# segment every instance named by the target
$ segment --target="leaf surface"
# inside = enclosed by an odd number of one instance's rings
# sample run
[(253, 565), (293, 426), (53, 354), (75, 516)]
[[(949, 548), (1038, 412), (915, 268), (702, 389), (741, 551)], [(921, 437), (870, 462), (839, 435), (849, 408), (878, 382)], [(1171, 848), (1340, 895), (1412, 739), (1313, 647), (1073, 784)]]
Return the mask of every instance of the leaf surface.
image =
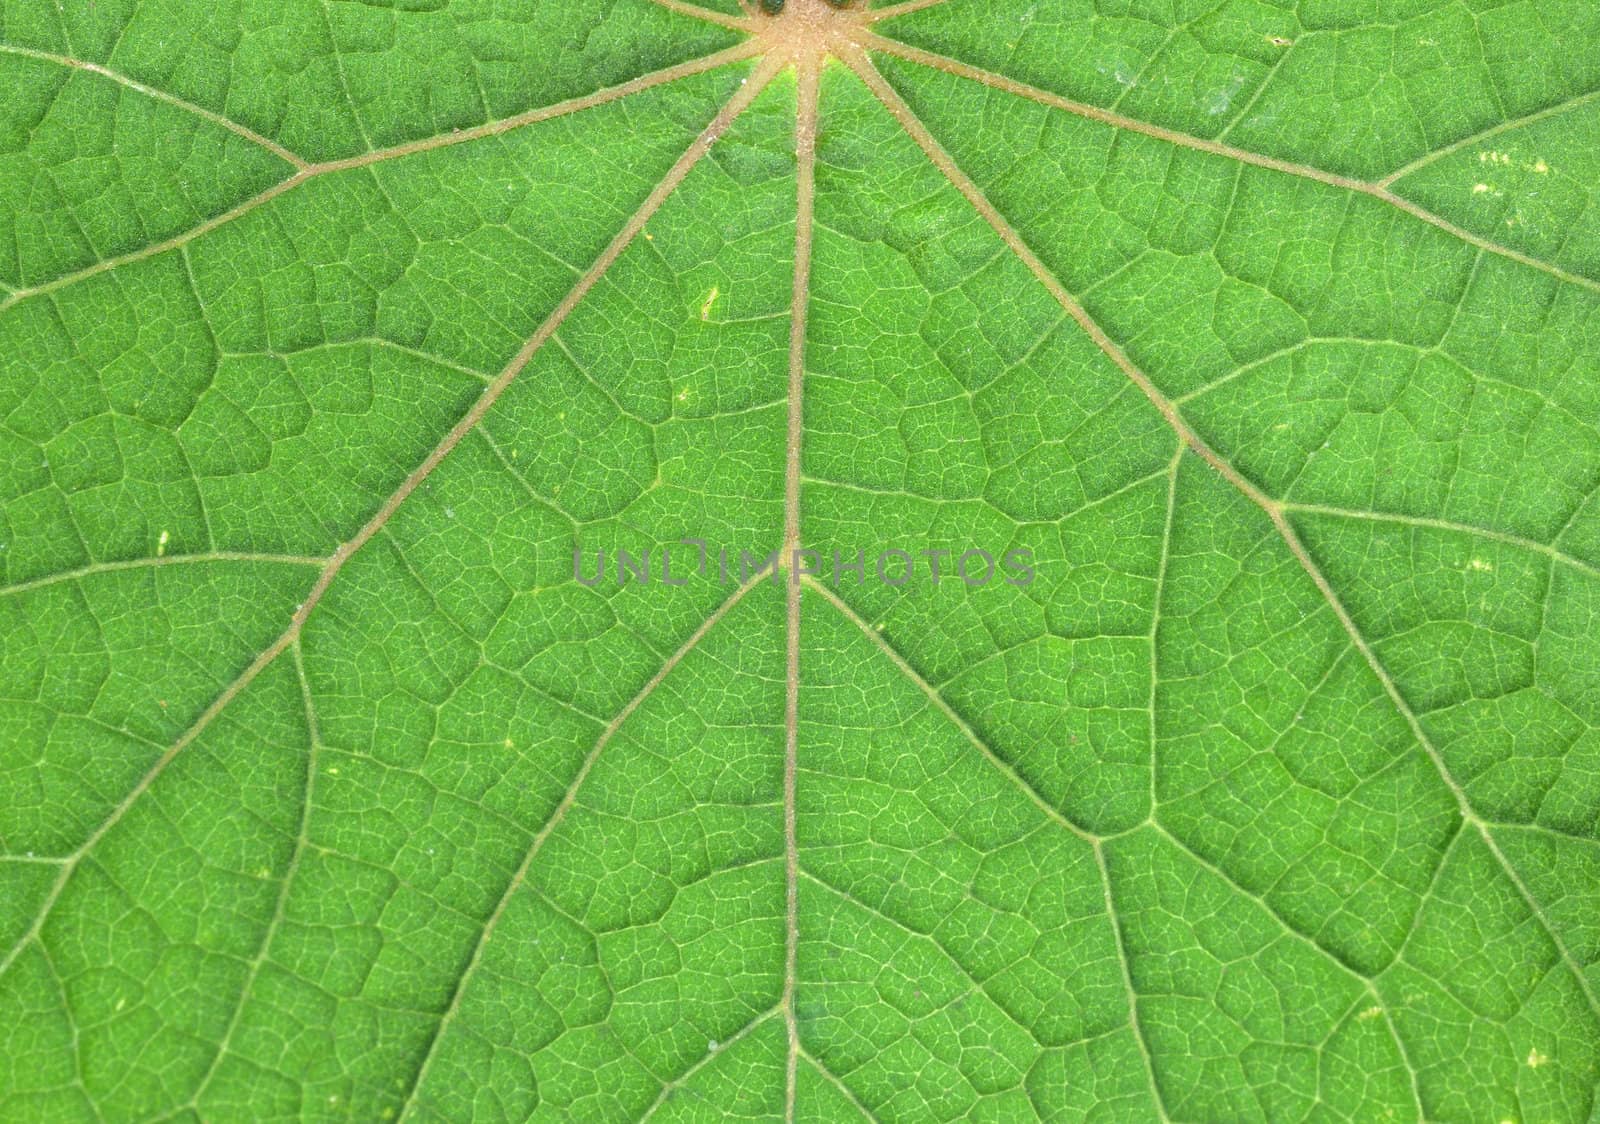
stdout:
[[(0, 1119), (1589, 1121), (1600, 1108), (1600, 13), (1591, 3), (1124, 3), (919, 0), (875, 7), (667, 0), (43, 4), (0, 6), (0, 573)], [(1033, 581), (967, 580), (984, 559), (1029, 558)], [(651, 561), (651, 581), (617, 579), (621, 554)]]

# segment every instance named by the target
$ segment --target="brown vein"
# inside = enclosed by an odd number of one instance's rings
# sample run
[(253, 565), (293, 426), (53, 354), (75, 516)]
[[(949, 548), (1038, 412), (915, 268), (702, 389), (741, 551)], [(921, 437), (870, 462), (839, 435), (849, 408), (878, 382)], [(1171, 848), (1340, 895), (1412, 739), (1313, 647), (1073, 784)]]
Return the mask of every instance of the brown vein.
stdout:
[(1022, 82), (865, 31), (861, 46), (985, 85), (997, 90), (1094, 121), (1209, 154), (1371, 196), (1480, 249), (1517, 262), (1571, 284), (1600, 292), (1600, 280), (1577, 274), (1466, 230), (1388, 189), (1389, 180), (1374, 183), (1332, 173), (1313, 166), (1277, 158), (1159, 126), (1081, 102), (1074, 101)]
[(1372, 671), (1454, 797), (1464, 821), (1477, 830), (1534, 917), (1547, 934), (1595, 1014), (1600, 1017), (1600, 1003), (1586, 975), (1544, 914), (1513, 865), (1503, 854), (1412, 709), (1289, 522), (1287, 506), (1267, 496), (1197, 435), (1175, 407), (1077, 302), (975, 184), (960, 168), (875, 68), (862, 50), (853, 50), (846, 60), (938, 169), (969, 202), (1103, 352), (1143, 391), (1180, 438), (1236, 489), (1266, 514), (1294, 557), (1313, 582), (1351, 642)]
[(682, 155), (601, 254), (467, 412), (350, 541), (340, 545), (327, 562), (283, 633), (246, 668), (202, 713), (187, 731), (162, 755), (111, 813), (69, 857), (30, 927), (0, 963), (2, 976), (19, 952), (36, 938), (78, 863), (113, 828), (166, 768), (267, 666), (298, 640), (305, 624), (346, 562), (383, 528), (398, 509), (466, 435), (473, 430), (547, 340), (622, 253), (720, 135), (758, 95), (776, 71), (776, 64), (764, 62)]
[(797, 167), (797, 210), (789, 356), (788, 421), (786, 445), (784, 558), (796, 572), (789, 573), (786, 583), (786, 677), (784, 785), (784, 830), (786, 897), (786, 946), (782, 1005), (788, 1037), (785, 1095), (785, 1120), (794, 1121), (797, 1072), (800, 1047), (796, 1006), (798, 931), (798, 859), (797, 834), (798, 708), (800, 681), (801, 588), (795, 560), (801, 545), (800, 509), (805, 351), (815, 208), (815, 157), (819, 110), (820, 59), (811, 55), (798, 65), (796, 137)]
[(293, 175), (223, 213), (162, 242), (110, 258), (34, 286), (15, 290), (0, 301), (0, 312), (26, 298), (63, 289), (98, 274), (178, 248), (257, 209), (306, 182), (333, 173), (371, 166), (390, 160), (498, 135), (523, 127), (604, 105), (651, 88), (756, 56), (759, 46), (746, 42), (706, 56), (668, 67), (591, 94), (531, 110), (508, 118), (351, 157), (304, 165)]

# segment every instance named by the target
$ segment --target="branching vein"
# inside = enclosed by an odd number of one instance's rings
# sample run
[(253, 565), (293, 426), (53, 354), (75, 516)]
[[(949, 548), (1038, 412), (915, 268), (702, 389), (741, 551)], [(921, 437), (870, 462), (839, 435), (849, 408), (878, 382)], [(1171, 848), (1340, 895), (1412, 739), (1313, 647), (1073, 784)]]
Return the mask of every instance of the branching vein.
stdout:
[(1479, 833), (1529, 911), (1552, 942), (1592, 1011), (1600, 1017), (1600, 1002), (1589, 979), (1516, 870), (1499, 847), (1413, 710), (1290, 523), (1285, 505), (1267, 496), (1197, 434), (1174, 406), (1091, 317), (909, 109), (861, 51), (846, 60), (935, 165), (983, 217), (1103, 352), (1143, 391), (1182, 440), (1243, 495), (1264, 512), (1334, 614), (1348, 638), (1370, 668), (1457, 803), (1462, 818)]
[(1046, 106), (1115, 127), (1246, 164), (1318, 182), (1376, 198), (1475, 247), (1533, 268), (1570, 284), (1600, 293), (1600, 281), (1565, 269), (1508, 246), (1490, 240), (1461, 227), (1389, 189), (1392, 179), (1373, 183), (1190, 135), (1066, 98), (998, 74), (880, 36), (869, 34), (864, 42), (870, 49), (961, 77)]
[(115, 808), (69, 857), (29, 929), (0, 963), (2, 976), (21, 950), (37, 937), (77, 865), (123, 817), (168, 766), (263, 670), (298, 641), (306, 623), (345, 564), (388, 523), (399, 508), (470, 431), (476, 428), (499, 398), (621, 254), (732, 122), (752, 103), (776, 72), (777, 65), (767, 62), (743, 85), (682, 155), (610, 243), (468, 411), (353, 537), (337, 547), (284, 631), (201, 714), (188, 730), (161, 756)]
[(26, 298), (63, 289), (86, 279), (130, 263), (153, 257), (184, 245), (259, 208), (304, 183), (328, 174), (376, 165), (391, 160), (501, 134), (536, 123), (598, 107), (660, 85), (754, 57), (758, 51), (754, 44), (743, 43), (719, 52), (662, 69), (603, 90), (479, 126), (380, 149), (357, 156), (301, 165), (296, 173), (233, 208), (171, 238), (136, 251), (105, 259), (92, 265), (33, 286), (15, 290), (0, 301), (0, 312)]

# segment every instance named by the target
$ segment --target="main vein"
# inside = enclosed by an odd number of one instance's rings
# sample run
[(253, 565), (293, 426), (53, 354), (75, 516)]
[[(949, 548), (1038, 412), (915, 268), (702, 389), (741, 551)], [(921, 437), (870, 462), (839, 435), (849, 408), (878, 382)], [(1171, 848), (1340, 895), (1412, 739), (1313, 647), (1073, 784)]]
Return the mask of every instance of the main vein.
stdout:
[[(448, 1027), (457, 1015), (469, 980), (480, 963), (493, 931), (515, 893), (522, 884), (542, 846), (576, 800), (578, 791), (601, 753), (627, 719), (679, 663), (757, 582), (753, 581), (741, 587), (695, 631), (605, 729), (585, 759), (558, 806), (536, 835), (489, 917), (467, 965), (456, 982), (451, 999), (435, 1030), (427, 1051), (414, 1076), (407, 1094), (407, 1113), (416, 1106), (415, 1096), (432, 1064)], [(614, 241), (615, 253), (605, 255), (582, 292), (575, 291), (568, 299), (573, 307), (633, 238), (714, 142), (761, 93), (779, 68), (771, 60), (763, 62), (752, 79), (743, 85), (657, 187), (649, 199)], [(555, 321), (539, 342), (549, 338), (559, 324)], [(525, 350), (530, 358), (537, 345), (532, 340)]]
[(786, 583), (786, 660), (784, 794), (784, 833), (786, 890), (785, 963), (782, 1004), (788, 1036), (785, 1094), (785, 1120), (794, 1121), (798, 1061), (801, 1048), (796, 1010), (798, 930), (798, 864), (796, 791), (798, 766), (798, 724), (802, 593), (795, 553), (801, 549), (800, 500), (802, 481), (803, 400), (806, 338), (815, 207), (815, 167), (819, 104), (819, 64), (814, 60), (798, 68), (796, 135), (797, 169), (797, 206), (789, 361), (788, 414), (786, 449), (784, 554), (792, 570)]

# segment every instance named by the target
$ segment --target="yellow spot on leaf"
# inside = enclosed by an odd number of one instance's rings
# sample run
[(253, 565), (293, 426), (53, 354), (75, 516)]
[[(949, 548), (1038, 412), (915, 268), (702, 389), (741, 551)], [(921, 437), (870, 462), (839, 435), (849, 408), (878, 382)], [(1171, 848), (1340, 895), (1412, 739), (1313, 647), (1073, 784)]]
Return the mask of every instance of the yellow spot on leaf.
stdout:
[(1468, 568), (1477, 572), (1491, 572), (1495, 569), (1494, 565), (1486, 560), (1479, 558), (1472, 558), (1468, 564)]
[(156, 554), (158, 558), (164, 556), (165, 549), (170, 539), (169, 531), (162, 530), (158, 538)]
[(1536, 1048), (1531, 1048), (1525, 1063), (1529, 1068), (1536, 1069), (1549, 1062), (1549, 1057), (1543, 1054)]
[(703, 322), (708, 319), (713, 305), (719, 294), (719, 287), (713, 286), (710, 290), (700, 308), (700, 317)]
[(1362, 1011), (1357, 1017), (1359, 1021), (1369, 1021), (1382, 1015), (1384, 1009), (1380, 1006), (1372, 1006)]

